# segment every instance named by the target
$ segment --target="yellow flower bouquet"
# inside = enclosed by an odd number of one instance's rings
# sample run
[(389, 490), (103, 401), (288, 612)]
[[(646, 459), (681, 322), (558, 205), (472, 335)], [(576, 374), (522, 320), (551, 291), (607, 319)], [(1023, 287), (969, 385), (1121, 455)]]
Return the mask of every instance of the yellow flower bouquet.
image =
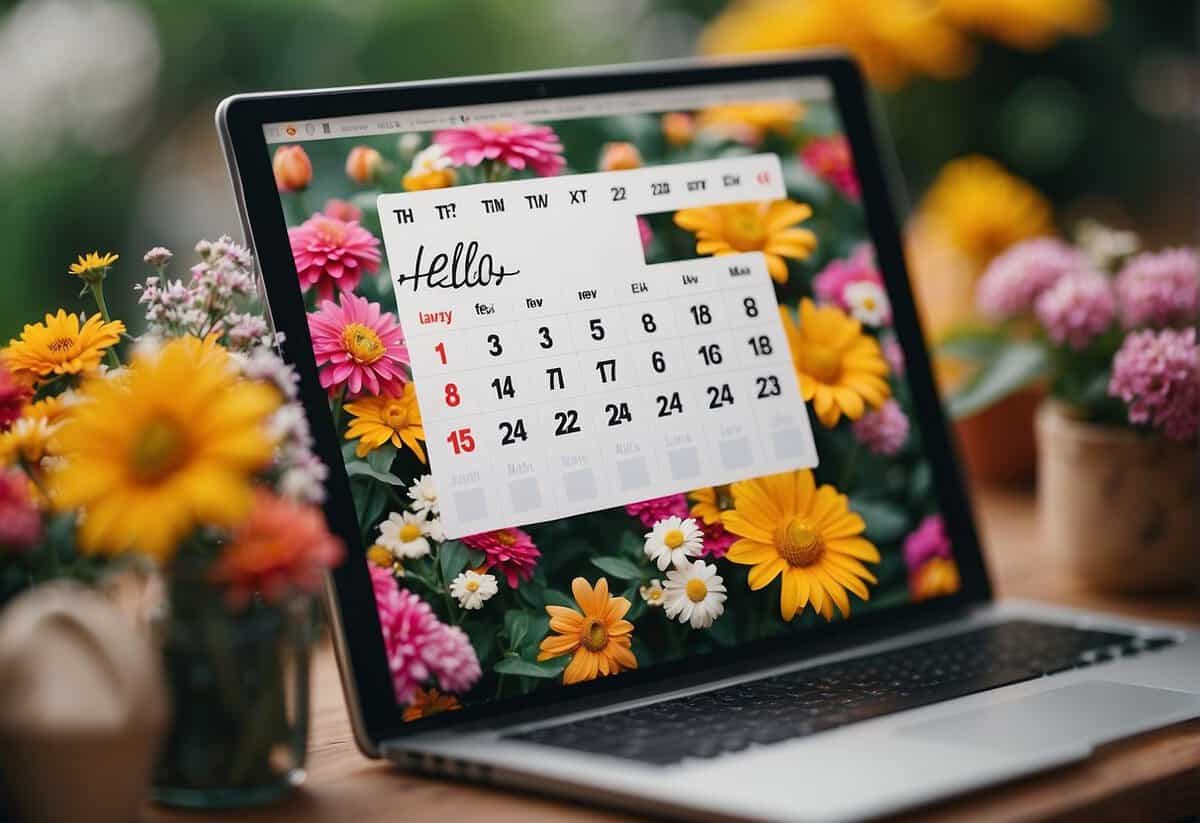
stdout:
[(167, 676), (174, 693), (175, 719), (156, 774), (156, 793), (163, 801), (186, 805), (237, 805), (271, 799), (289, 789), (304, 757), (307, 700), (286, 701), (289, 691), (306, 698), (315, 595), (327, 570), (342, 558), (343, 544), (329, 533), (320, 509), (325, 469), (313, 453), (305, 414), (296, 399), (297, 376), (274, 351), (277, 341), (254, 304), (255, 276), (249, 251), (225, 237), (197, 244), (198, 261), (182, 280), (168, 277), (172, 253), (159, 247), (144, 255), (151, 274), (139, 285), (142, 335), (131, 337), (123, 320), (111, 318), (103, 291), (119, 256), (88, 253), (68, 268), (95, 302), (96, 313), (58, 311), (24, 327), (0, 352), (0, 603), (48, 579), (69, 577), (102, 584), (120, 574), (160, 580), (167, 595), (143, 614), (161, 642)]

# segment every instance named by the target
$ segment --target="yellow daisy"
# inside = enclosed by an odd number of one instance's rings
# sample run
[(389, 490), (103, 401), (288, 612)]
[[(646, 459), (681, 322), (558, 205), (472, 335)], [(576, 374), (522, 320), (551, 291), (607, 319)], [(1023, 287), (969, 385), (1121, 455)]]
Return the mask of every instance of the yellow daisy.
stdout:
[(697, 117), (697, 125), (704, 130), (727, 136), (740, 142), (755, 144), (761, 141), (768, 132), (786, 137), (791, 135), (797, 122), (801, 119), (805, 111), (805, 106), (797, 101), (765, 101), (716, 105), (702, 110)]
[(810, 603), (815, 611), (831, 621), (834, 604), (844, 618), (850, 615), (848, 591), (866, 602), (870, 595), (867, 585), (878, 581), (863, 563), (880, 563), (878, 548), (860, 535), (866, 527), (862, 517), (849, 510), (847, 497), (828, 484), (817, 488), (811, 470), (803, 470), (734, 483), (732, 489), (736, 508), (723, 514), (724, 528), (740, 538), (731, 547), (725, 559), (751, 567), (747, 581), (751, 590), (761, 590), (781, 575), (781, 616), (789, 621)]
[(693, 504), (690, 510), (691, 517), (700, 519), (705, 525), (710, 525), (720, 522), (723, 511), (732, 508), (732, 498), (729, 484), (720, 486), (697, 489), (687, 492), (687, 497)]
[(28, 466), (38, 466), (43, 458), (53, 453), (52, 440), (59, 425), (42, 416), (22, 414), (9, 428), (0, 434), (0, 466), (9, 466), (21, 462)]
[(994, 161), (983, 156), (969, 156), (952, 161), (943, 168), (922, 201), (917, 216), (929, 220), (944, 232), (949, 241), (963, 253), (978, 272), (1009, 246), (1023, 240), (1055, 233), (1049, 201), (1027, 182), (1011, 174)]
[(89, 282), (102, 279), (113, 264), (119, 260), (119, 255), (112, 253), (102, 255), (94, 251), (86, 255), (79, 256), (76, 262), (69, 266), (69, 273)]
[(618, 673), (626, 669), (637, 669), (637, 661), (631, 650), (632, 623), (623, 619), (632, 604), (624, 597), (610, 596), (607, 580), (601, 577), (592, 588), (583, 577), (576, 577), (572, 583), (572, 592), (579, 609), (550, 605), (545, 607), (550, 619), (551, 633), (541, 643), (537, 660), (542, 661), (568, 654), (573, 656), (563, 674), (563, 684), (568, 685)]
[(805, 260), (817, 245), (817, 237), (811, 230), (794, 227), (813, 215), (809, 205), (788, 200), (778, 200), (770, 202), (743, 203), (692, 208), (677, 211), (674, 216), (675, 224), (695, 234), (697, 239), (696, 253), (702, 255), (724, 255), (755, 251), (764, 252), (770, 276), (776, 283), (787, 283), (788, 271), (784, 259)]
[(393, 397), (385, 395), (364, 397), (346, 404), (345, 408), (354, 418), (349, 424), (345, 436), (347, 440), (360, 439), (355, 452), (360, 457), (364, 457), (389, 441), (398, 448), (406, 445), (423, 464), (427, 460), (419, 441), (425, 440), (425, 434), (413, 384), (408, 382), (401, 397)]
[(1104, 0), (939, 0), (939, 5), (944, 15), (953, 23), (961, 28), (975, 30), (1015, 47), (1028, 50), (1044, 50), (1064, 34), (1091, 35), (1102, 29), (1107, 21), (1107, 7)]
[(12, 339), (3, 352), (9, 369), (18, 379), (31, 384), (54, 375), (77, 374), (94, 371), (98, 366), (106, 350), (117, 343), (126, 328), (121, 321), (104, 322), (99, 315), (93, 315), (81, 324), (79, 316), (59, 309), (56, 315), (47, 314), (43, 323), (25, 325), (20, 338)]
[(233, 527), (247, 515), (253, 501), (253, 477), (270, 463), (275, 445), (266, 425), (281, 401), (277, 392), (265, 384), (241, 380), (225, 350), (190, 337), (169, 342), (156, 353), (136, 356), (128, 369), (115, 378), (89, 380), (55, 440), (67, 465), (50, 474), (50, 494), (59, 509), (82, 509), (79, 539), (85, 551), (111, 553), (133, 550), (169, 561), (179, 541), (198, 525)]
[(801, 300), (799, 327), (787, 309), (781, 307), (780, 311), (803, 398), (812, 402), (814, 411), (822, 424), (830, 428), (836, 425), (843, 414), (851, 420), (858, 420), (868, 407), (879, 408), (892, 392), (885, 378), (889, 370), (876, 338), (862, 332), (862, 324), (835, 306), (816, 306), (807, 297)]
[(701, 50), (710, 53), (737, 53), (831, 46), (846, 48), (858, 59), (870, 81), (891, 90), (905, 84), (911, 76), (925, 74), (940, 78), (963, 75), (973, 65), (974, 51), (969, 40), (939, 14), (931, 0), (745, 0), (732, 4), (711, 23), (701, 38)]

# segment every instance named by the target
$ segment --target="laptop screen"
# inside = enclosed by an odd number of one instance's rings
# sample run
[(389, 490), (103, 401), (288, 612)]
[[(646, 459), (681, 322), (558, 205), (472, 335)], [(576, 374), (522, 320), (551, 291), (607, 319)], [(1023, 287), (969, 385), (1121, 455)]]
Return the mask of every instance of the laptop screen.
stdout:
[(855, 164), (827, 81), (792, 79), (269, 124), (264, 127), (302, 290), (321, 384), (326, 388), (372, 578), (397, 702), (406, 720), (652, 667), (685, 667), (696, 657), (955, 592), (961, 584), (918, 433), (885, 285), (868, 236)]

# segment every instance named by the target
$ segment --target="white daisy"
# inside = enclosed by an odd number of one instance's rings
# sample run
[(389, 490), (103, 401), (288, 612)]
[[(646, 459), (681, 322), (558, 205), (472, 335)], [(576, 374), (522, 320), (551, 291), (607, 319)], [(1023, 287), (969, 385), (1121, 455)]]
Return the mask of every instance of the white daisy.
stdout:
[(879, 284), (868, 281), (857, 281), (846, 285), (842, 294), (843, 299), (848, 306), (853, 317), (863, 323), (873, 327), (883, 326), (889, 321), (891, 312), (890, 303), (885, 291)]
[(703, 534), (693, 518), (682, 519), (676, 516), (671, 516), (656, 522), (651, 531), (645, 535), (644, 550), (648, 558), (655, 563), (660, 571), (666, 570), (669, 565), (685, 563), (688, 557), (699, 555), (703, 545)]
[(431, 548), (428, 536), (428, 525), (425, 514), (406, 512), (392, 512), (388, 518), (380, 524), (377, 544), (391, 551), (397, 559), (413, 559), (429, 555)]
[(439, 519), (434, 517), (426, 521), (425, 533), (431, 539), (437, 542), (442, 542), (446, 540), (445, 530)]
[(648, 584), (639, 588), (640, 595), (649, 608), (662, 607), (663, 603), (664, 590), (660, 581), (655, 579)]
[(717, 575), (717, 565), (698, 560), (690, 564), (680, 565), (668, 572), (664, 590), (664, 611), (667, 617), (683, 623), (689, 623), (693, 629), (709, 628), (724, 609), (723, 604), (727, 596), (723, 578)]
[(433, 143), (416, 154), (413, 160), (411, 173), (418, 174), (425, 174), (436, 171), (441, 171), (454, 165), (453, 161), (446, 153), (445, 149), (439, 143)]
[(457, 575), (451, 583), (449, 589), (451, 594), (458, 602), (461, 607), (468, 610), (480, 609), (483, 603), (496, 594), (498, 590), (497, 578), (490, 574), (482, 574), (468, 570)]
[(439, 513), (437, 492), (434, 487), (433, 478), (429, 473), (420, 477), (407, 488), (407, 495), (412, 501), (410, 508), (414, 511), (428, 515), (435, 515)]

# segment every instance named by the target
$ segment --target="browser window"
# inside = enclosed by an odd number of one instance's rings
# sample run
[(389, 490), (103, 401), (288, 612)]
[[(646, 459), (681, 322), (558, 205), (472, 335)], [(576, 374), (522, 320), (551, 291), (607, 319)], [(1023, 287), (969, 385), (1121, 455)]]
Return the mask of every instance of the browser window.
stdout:
[(314, 353), (343, 451), (398, 701), (411, 721), (456, 708), (609, 677), (637, 668), (683, 666), (713, 653), (956, 591), (961, 585), (917, 432), (886, 288), (872, 251), (850, 148), (824, 80), (734, 84), (271, 124), (264, 127), (308, 315)]

